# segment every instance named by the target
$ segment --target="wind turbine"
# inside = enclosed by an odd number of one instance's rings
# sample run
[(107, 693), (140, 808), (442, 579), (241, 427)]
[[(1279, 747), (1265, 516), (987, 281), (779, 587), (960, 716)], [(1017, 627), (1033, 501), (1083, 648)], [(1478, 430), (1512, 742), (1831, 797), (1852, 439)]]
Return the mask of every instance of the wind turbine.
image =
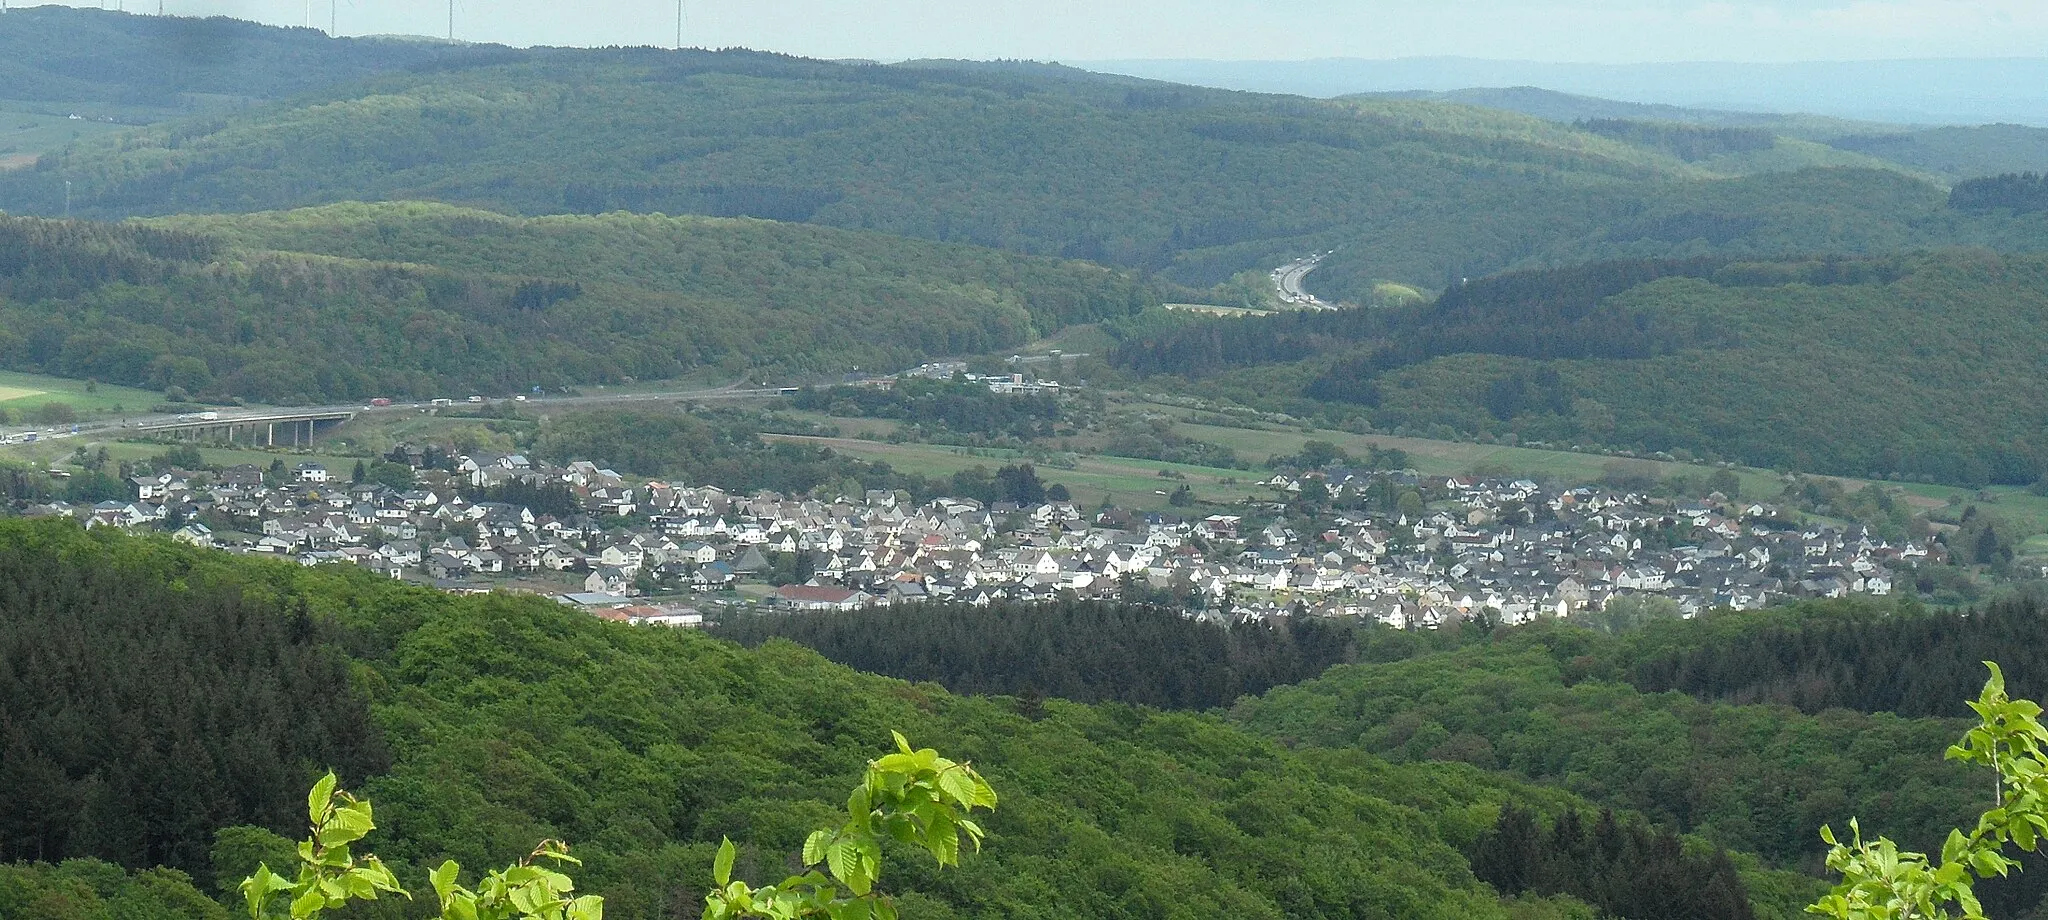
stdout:
[(677, 17), (675, 50), (682, 50), (685, 25), (685, 0), (677, 0)]

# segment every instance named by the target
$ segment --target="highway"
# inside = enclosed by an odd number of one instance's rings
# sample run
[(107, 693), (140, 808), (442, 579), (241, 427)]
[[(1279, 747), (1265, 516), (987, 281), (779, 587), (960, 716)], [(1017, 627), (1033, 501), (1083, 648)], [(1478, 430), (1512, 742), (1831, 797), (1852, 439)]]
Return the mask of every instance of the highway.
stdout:
[(1334, 310), (1336, 306), (1323, 301), (1307, 291), (1304, 286), (1306, 277), (1318, 268), (1330, 253), (1323, 253), (1294, 261), (1273, 271), (1272, 278), (1283, 302), (1303, 309)]
[(19, 443), (32, 433), (40, 440), (59, 440), (90, 434), (117, 434), (125, 430), (138, 434), (137, 429), (184, 424), (223, 427), (241, 422), (254, 423), (286, 415), (303, 416), (349, 414), (359, 417), (467, 409), (510, 402), (537, 408), (586, 408), (647, 403), (729, 401), (767, 398), (781, 395), (779, 388), (729, 388), (629, 393), (586, 392), (575, 396), (551, 396), (488, 398), (472, 403), (466, 398), (453, 398), (448, 404), (436, 406), (431, 400), (396, 402), (387, 407), (356, 403), (303, 407), (217, 408), (218, 418), (199, 420), (197, 413), (177, 414), (146, 413), (60, 426), (12, 428), (2, 432), (7, 443)]

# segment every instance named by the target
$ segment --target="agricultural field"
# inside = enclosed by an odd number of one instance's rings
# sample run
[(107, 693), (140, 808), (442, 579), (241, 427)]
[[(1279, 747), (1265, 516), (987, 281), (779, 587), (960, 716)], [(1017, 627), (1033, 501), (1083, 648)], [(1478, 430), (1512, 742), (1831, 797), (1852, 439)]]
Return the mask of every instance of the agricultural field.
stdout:
[[(115, 463), (141, 460), (159, 456), (173, 445), (169, 442), (121, 441), (76, 436), (62, 439), (0, 447), (0, 458), (26, 463), (42, 469), (63, 468), (80, 448), (92, 454), (104, 447)], [(295, 450), (282, 448), (270, 451), (200, 446), (198, 450), (208, 465), (225, 467), (246, 464), (267, 468), (273, 460), (283, 459), (289, 467), (306, 462), (320, 463), (345, 478), (359, 458), (327, 450)]]
[(40, 154), (58, 150), (76, 141), (97, 137), (127, 129), (133, 126), (84, 117), (74, 120), (68, 114), (58, 115), (26, 110), (0, 103), (0, 170), (32, 166)]
[[(1699, 464), (1623, 458), (1585, 453), (1379, 435), (1361, 435), (1322, 429), (1240, 428), (1181, 421), (1174, 428), (1185, 437), (1229, 447), (1253, 464), (1262, 464), (1271, 457), (1295, 454), (1311, 440), (1330, 442), (1350, 453), (1362, 455), (1374, 447), (1406, 451), (1416, 471), (1430, 475), (1455, 475), (1482, 471), (1503, 472), (1514, 476), (1571, 483), (1598, 481), (1613, 463), (1645, 464), (1663, 477), (1678, 475), (1705, 477), (1713, 468)], [(1770, 471), (1738, 469), (1745, 494), (1772, 495), (1783, 489), (1782, 479)], [(1184, 418), (1186, 411), (1161, 408)]]
[(1055, 465), (1040, 454), (922, 444), (892, 444), (848, 438), (823, 438), (765, 434), (766, 439), (803, 442), (830, 448), (839, 453), (862, 460), (886, 462), (897, 470), (929, 477), (945, 477), (976, 466), (991, 468), (1022, 462), (1036, 463), (1040, 479), (1047, 484), (1064, 484), (1081, 506), (1095, 506), (1106, 500), (1121, 507), (1160, 509), (1168, 507), (1167, 495), (1185, 483), (1199, 501), (1228, 504), (1254, 498), (1272, 498), (1273, 492), (1256, 484), (1257, 474), (1244, 471), (1098, 456), (1075, 456), (1073, 468)]
[(48, 376), (0, 371), (0, 408), (25, 416), (52, 402), (66, 403), (81, 417), (98, 414), (146, 412), (151, 406), (164, 401), (161, 394), (144, 390)]

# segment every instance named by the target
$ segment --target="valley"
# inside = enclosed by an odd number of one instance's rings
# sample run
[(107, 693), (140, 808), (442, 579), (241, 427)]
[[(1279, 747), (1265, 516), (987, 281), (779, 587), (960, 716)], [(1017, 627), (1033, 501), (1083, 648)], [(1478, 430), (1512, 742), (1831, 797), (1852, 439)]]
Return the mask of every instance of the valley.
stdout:
[[(2036, 700), (2048, 686), (2048, 148), (2048, 129), (1954, 117), (1884, 121), (1946, 93), (1955, 74), (2024, 72), (2038, 61), (1693, 66), (1777, 81), (1782, 101), (1854, 72), (1883, 106), (1743, 106), (1557, 86), (1357, 82), (1372, 73), (1509, 72), (1475, 60), (1261, 63), (1186, 84), (992, 54), (883, 56), (912, 38), (967, 47), (960, 21), (1027, 43), (1040, 25), (964, 8), (852, 55), (686, 46), (735, 20), (678, 7), (675, 46), (582, 45), (612, 14), (448, 6), (450, 38), (549, 25), (545, 43), (342, 36), (224, 17), (0, 4), (0, 800), (0, 919), (62, 920), (641, 920), (1303, 918), (1386, 920), (1901, 920), (1954, 914), (2020, 920), (2048, 909), (2031, 842), (2048, 819)], [(2027, 105), (2027, 85), (1983, 82), (1956, 114)], [(1679, 80), (1674, 69), (1527, 65), (1531, 72)], [(1842, 893), (1903, 891), (1927, 903), (1847, 908)], [(333, 28), (391, 21), (373, 4), (335, 5)], [(1930, 858), (1837, 844), (1849, 826)], [(973, 803), (974, 826), (934, 806)]]

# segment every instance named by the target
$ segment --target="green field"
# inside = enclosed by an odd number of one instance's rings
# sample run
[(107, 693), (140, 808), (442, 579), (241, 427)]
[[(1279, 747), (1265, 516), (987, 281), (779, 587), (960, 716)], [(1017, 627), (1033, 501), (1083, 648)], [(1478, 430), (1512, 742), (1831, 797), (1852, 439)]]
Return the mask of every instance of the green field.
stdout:
[[(142, 460), (160, 455), (172, 446), (169, 442), (137, 442), (115, 441), (80, 436), (66, 439), (0, 447), (0, 458), (27, 463), (40, 468), (60, 468), (81, 446), (91, 454), (104, 447), (114, 462)], [(282, 448), (275, 451), (217, 448), (200, 446), (200, 453), (208, 465), (224, 467), (246, 464), (267, 468), (273, 460), (283, 459), (289, 467), (305, 462), (320, 463), (344, 477), (349, 474), (358, 458), (320, 451), (298, 451)]]
[[(1077, 503), (1089, 508), (1107, 500), (1121, 507), (1156, 509), (1168, 507), (1167, 495), (1184, 482), (1202, 502), (1231, 504), (1254, 498), (1272, 498), (1275, 493), (1255, 483), (1258, 473), (1121, 458), (1086, 456), (1072, 469), (1058, 468), (1037, 458), (1039, 478), (1047, 484), (1065, 484)], [(894, 444), (843, 438), (818, 438), (765, 434), (767, 439), (794, 441), (819, 445), (861, 460), (886, 462), (896, 470), (931, 477), (945, 477), (979, 465), (991, 469), (1010, 463), (1034, 462), (1034, 457), (1017, 451), (983, 450), (924, 444)], [(1182, 479), (1159, 476), (1161, 469), (1186, 477)]]
[(85, 381), (29, 374), (0, 371), (0, 408), (25, 415), (51, 402), (67, 403), (80, 415), (122, 412), (139, 414), (164, 401), (161, 394), (143, 390), (104, 384), (92, 385)]
[[(1245, 459), (1260, 465), (1272, 457), (1298, 453), (1309, 440), (1328, 441), (1352, 454), (1363, 455), (1374, 447), (1406, 451), (1415, 470), (1426, 475), (1455, 475), (1487, 470), (1507, 472), (1511, 475), (1576, 484), (1598, 481), (1613, 463), (1647, 464), (1663, 477), (1682, 475), (1698, 478), (1708, 475), (1713, 469), (1703, 465), (1528, 448), (1377, 435), (1361, 435), (1325, 430), (1235, 428), (1181, 421), (1175, 429), (1186, 437), (1230, 447)], [(1738, 469), (1745, 494), (1774, 495), (1784, 486), (1777, 474), (1762, 470)], [(1185, 416), (1185, 411), (1158, 407)]]
[(60, 149), (75, 141), (96, 137), (127, 129), (132, 126), (87, 119), (73, 120), (67, 115), (55, 115), (25, 110), (0, 103), (0, 168), (17, 158), (26, 158), (26, 162), (18, 162), (10, 165), (19, 166), (33, 165), (35, 156)]

